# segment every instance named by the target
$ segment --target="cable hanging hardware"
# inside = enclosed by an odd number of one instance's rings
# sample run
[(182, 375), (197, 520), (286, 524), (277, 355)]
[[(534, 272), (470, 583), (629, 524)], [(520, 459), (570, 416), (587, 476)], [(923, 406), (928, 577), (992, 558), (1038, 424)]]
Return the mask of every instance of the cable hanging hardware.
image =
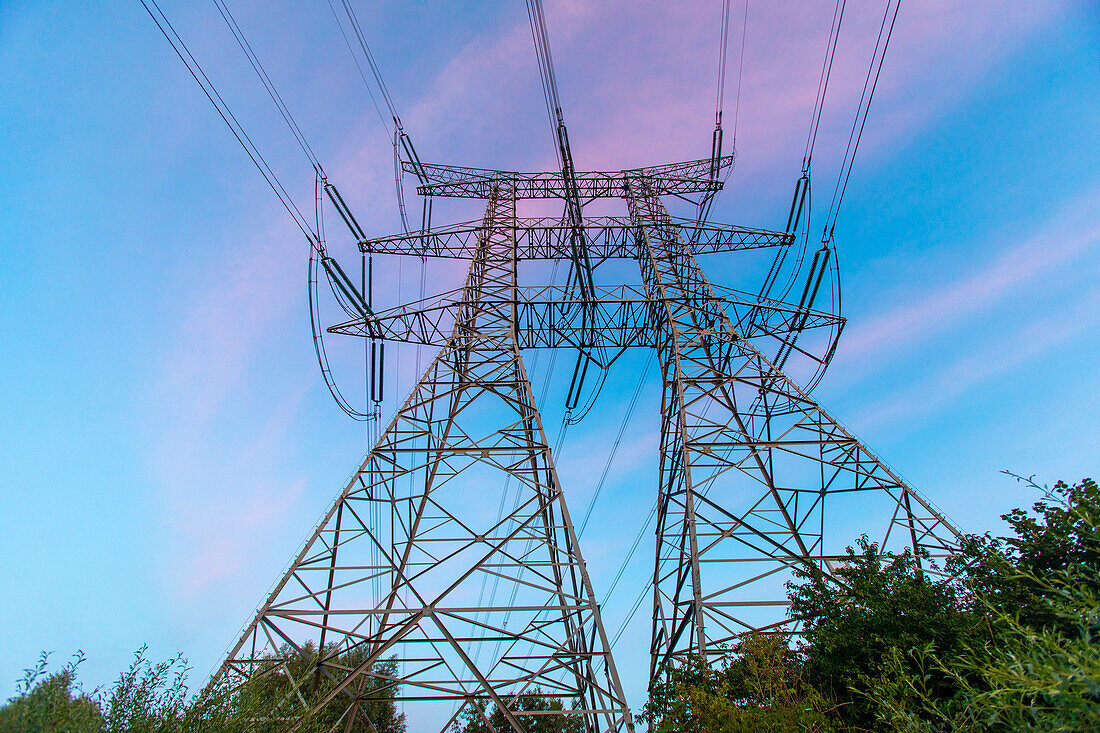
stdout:
[[(556, 140), (556, 153), (562, 177), (566, 210), (565, 217), (571, 228), (570, 237), (571, 268), (567, 283), (579, 292), (582, 328), (587, 331), (594, 331), (593, 314), (595, 295), (594, 276), (583, 225), (583, 215), (578, 183), (566, 126), (557, 86), (542, 0), (527, 0), (526, 4), (548, 118)], [(566, 398), (567, 419), (578, 421), (588, 412), (606, 377), (606, 359), (594, 358), (590, 352), (594, 340), (591, 334), (582, 338)], [(578, 417), (571, 416), (581, 403), (583, 386), (591, 363), (599, 367), (603, 373), (585, 408)]]
[[(728, 49), (728, 38), (731, 0), (723, 0), (720, 25), (721, 31), (718, 58), (718, 66), (715, 101), (715, 127), (712, 134), (710, 161), (708, 179), (712, 185), (703, 195), (697, 203), (696, 225), (700, 226), (708, 220), (713, 201), (721, 188), (720, 176), (722, 167), (724, 98)], [(744, 55), (747, 32), (748, 9), (749, 1), (745, 0), (738, 68), (733, 134), (733, 154), (736, 155), (736, 137), (743, 70)]]

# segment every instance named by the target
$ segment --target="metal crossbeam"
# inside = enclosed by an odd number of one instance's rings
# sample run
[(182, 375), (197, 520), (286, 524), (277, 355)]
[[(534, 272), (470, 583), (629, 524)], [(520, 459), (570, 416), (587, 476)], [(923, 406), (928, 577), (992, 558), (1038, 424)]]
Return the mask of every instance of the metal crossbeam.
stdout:
[[(537, 286), (516, 287), (516, 312), (517, 338), (521, 348), (557, 348), (566, 347), (616, 350), (635, 347), (659, 347), (665, 310), (663, 301), (650, 299), (642, 285), (612, 287), (597, 287), (595, 301), (573, 300), (571, 288), (560, 286)], [(464, 289), (457, 289), (432, 298), (387, 310), (330, 327), (328, 332), (442, 347), (446, 344), (456, 319), (467, 305)], [(748, 340), (775, 340), (775, 345), (759, 346), (763, 350), (772, 350), (798, 332), (843, 326), (844, 318), (829, 313), (799, 309), (794, 305), (726, 288), (714, 287), (717, 304), (724, 309), (739, 334)], [(593, 327), (581, 324), (584, 307), (595, 305), (589, 314)], [(823, 351), (827, 353), (833, 349), (831, 340)], [(818, 360), (822, 357), (803, 352), (806, 356)], [(584, 343), (592, 333), (596, 340)]]
[[(441, 731), (448, 730), (461, 712), (496, 704), (513, 730), (524, 731), (511, 712), (518, 696), (535, 692), (561, 700), (562, 708), (546, 713), (573, 719), (585, 731), (632, 731), (633, 726), (586, 569), (515, 336), (516, 268), (514, 237), (515, 199), (509, 188), (498, 186), (490, 197), (481, 236), (447, 342), (232, 651), (218, 676), (232, 685), (280, 674), (286, 663), (311, 645), (322, 651), (317, 672), (333, 681), (330, 693), (305, 714), (315, 714), (331, 703), (345, 705), (353, 718), (361, 705), (397, 684), (403, 699), (440, 703)], [(496, 591), (478, 602), (469, 590), (484, 580)], [(388, 677), (374, 672), (379, 662), (395, 659), (398, 671)], [(471, 507), (499, 504), (508, 508), (500, 517)], [(288, 706), (296, 701), (288, 687)], [(345, 660), (356, 653), (354, 667)]]
[[(360, 240), (357, 245), (363, 253), (412, 255), (420, 257), (472, 259), (479, 238), (483, 232), (482, 223), (478, 221), (444, 226), (428, 230)], [(716, 223), (698, 224), (693, 220), (669, 216), (669, 224), (680, 228), (682, 237), (695, 254), (718, 253), (760, 248), (789, 246), (793, 241), (793, 235), (781, 232)], [(570, 257), (571, 225), (555, 217), (518, 218), (516, 222), (516, 237), (517, 257), (522, 260), (551, 259), (566, 259)], [(590, 257), (596, 260), (619, 258), (637, 259), (641, 252), (637, 229), (627, 217), (588, 217), (582, 223)]]
[[(343, 704), (349, 731), (367, 703), (397, 687), (403, 700), (437, 707), (444, 731), (467, 709), (488, 724), (487, 705), (499, 707), (512, 731), (524, 731), (512, 710), (524, 693), (559, 699), (562, 708), (539, 713), (571, 717), (591, 733), (634, 729), (522, 358), (523, 348), (572, 348), (605, 370), (626, 347), (656, 348), (663, 373), (650, 677), (688, 657), (723, 655), (742, 632), (789, 626), (784, 583), (795, 566), (816, 566), (830, 574), (854, 538), (869, 532), (885, 552), (909, 548), (933, 560), (954, 553), (961, 535), (953, 525), (763, 355), (796, 350), (823, 366), (829, 361), (844, 320), (837, 315), (712, 285), (694, 259), (700, 254), (775, 247), (778, 265), (794, 237), (782, 232), (692, 222), (670, 216), (659, 197), (720, 186), (708, 160), (629, 171), (576, 174), (581, 195), (625, 197), (630, 218), (518, 219), (518, 198), (562, 195), (561, 173), (517, 173), (425, 165), (423, 193), (487, 198), (485, 220), (389, 237), (357, 239), (363, 252), (470, 259), (469, 275), (463, 288), (386, 310), (350, 309), (363, 316), (328, 328), (329, 332), (437, 346), (439, 353), (226, 660), (217, 678), (232, 687), (260, 677), (286, 684), (287, 720)], [(640, 266), (642, 284), (607, 287), (519, 286), (516, 267), (521, 259), (577, 260), (578, 230), (594, 266), (610, 258), (633, 258)], [(315, 676), (328, 679), (328, 696), (303, 712), (290, 661), (319, 649)], [(821, 328), (830, 334), (822, 356), (795, 344), (798, 333)], [(478, 582), (495, 591), (477, 598), (471, 590)], [(392, 658), (398, 665), (392, 674), (379, 664)], [(500, 517), (485, 510), (499, 502)]]
[[(498, 182), (507, 181), (513, 186), (517, 199), (548, 198), (566, 198), (570, 193), (561, 172), (516, 172), (434, 164), (421, 164), (417, 168), (411, 163), (403, 163), (406, 172), (422, 174), (428, 183), (418, 186), (417, 191), (420, 195), (431, 196), (486, 199)], [(577, 193), (581, 199), (620, 198), (624, 195), (626, 181), (632, 177), (644, 176), (653, 181), (659, 195), (671, 194), (678, 195), (713, 192), (722, 189), (722, 181), (709, 177), (713, 162), (707, 159), (615, 172), (597, 171), (576, 173)], [(718, 160), (717, 167), (719, 171), (733, 165), (733, 156), (725, 156)]]

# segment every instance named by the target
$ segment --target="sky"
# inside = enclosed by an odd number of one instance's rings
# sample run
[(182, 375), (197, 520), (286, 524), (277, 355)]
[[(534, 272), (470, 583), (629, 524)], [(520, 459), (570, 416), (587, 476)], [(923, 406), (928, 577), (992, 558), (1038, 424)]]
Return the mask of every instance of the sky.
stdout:
[[(185, 654), (200, 685), (363, 457), (366, 431), (333, 405), (315, 364), (306, 299), (307, 244), (139, 3), (0, 3), (0, 600), (0, 699), (43, 649), (61, 662), (80, 648), (88, 687), (109, 683), (142, 644), (154, 659)], [(1088, 3), (904, 2), (835, 230), (847, 327), (816, 398), (967, 532), (1002, 531), (999, 515), (1040, 497), (1001, 472), (1004, 468), (1047, 483), (1096, 476), (1100, 425), (1100, 218), (1100, 10)], [(547, 20), (574, 157), (580, 169), (619, 168), (707, 156), (713, 120), (720, 2), (546, 0)], [(552, 167), (554, 157), (523, 3), (360, 2), (356, 10), (408, 131), (424, 160), (520, 170)], [(229, 5), (333, 181), (371, 235), (398, 231), (390, 142), (326, 3), (235, 1)], [(736, 109), (736, 166), (711, 214), (714, 221), (781, 228), (798, 177), (832, 10), (831, 3), (750, 3), (738, 100), (735, 105), (737, 57), (731, 55), (725, 119)], [(598, 594), (625, 556), (655, 489), (659, 396), (656, 374), (634, 353), (615, 366), (597, 412), (567, 433), (558, 463), (573, 516), (585, 509), (635, 383), (643, 379), (640, 404), (593, 511), (620, 520), (581, 542)], [(303, 210), (312, 213), (314, 175), (213, 5), (164, 0), (163, 9)], [(849, 2), (814, 158), (815, 191), (826, 200), (835, 180), (883, 10), (881, 2)], [(616, 647), (631, 702), (641, 705), (649, 623), (642, 610)], [(419, 297), (419, 265), (381, 259), (376, 299), (388, 305)], [(652, 549), (643, 545), (605, 611), (608, 627), (617, 628), (645, 583)], [(413, 384), (417, 353), (408, 347), (390, 356), (386, 414)], [(331, 341), (337, 374), (353, 396), (361, 383), (360, 344)], [(702, 262), (715, 283), (736, 286), (757, 276), (732, 256)], [(544, 406), (547, 431), (556, 436), (566, 384), (559, 361)], [(457, 286), (464, 273), (455, 263), (429, 263), (426, 294)], [(478, 218), (476, 204), (437, 206), (435, 222)], [(354, 258), (350, 241), (332, 226), (330, 248), (347, 262)], [(730, 48), (738, 51), (744, 6), (734, 0)], [(532, 377), (540, 387), (551, 357), (529, 354)]]

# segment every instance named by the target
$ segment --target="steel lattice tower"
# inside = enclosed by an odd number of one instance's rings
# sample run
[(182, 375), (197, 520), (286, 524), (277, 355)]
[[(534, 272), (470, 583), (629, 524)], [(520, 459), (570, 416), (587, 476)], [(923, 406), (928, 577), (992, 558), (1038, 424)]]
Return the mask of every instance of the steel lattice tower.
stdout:
[[(667, 214), (661, 196), (712, 193), (721, 187), (713, 159), (619, 172), (523, 173), (406, 163), (421, 178), (420, 195), (486, 199), (484, 220), (376, 239), (357, 237), (362, 252), (470, 259), (464, 288), (331, 327), (332, 332), (441, 347), (412, 392), (228, 656), (217, 678), (229, 685), (272, 674), (284, 682), (292, 709), (297, 685), (288, 661), (309, 648), (321, 650), (315, 673), (334, 683), (330, 694), (313, 708), (344, 703), (348, 731), (366, 703), (398, 684), (403, 701), (450, 701), (453, 722), (461, 709), (494, 704), (507, 712), (519, 695), (534, 693), (560, 700), (562, 709), (543, 713), (578, 717), (589, 732), (634, 729), (522, 356), (523, 348), (575, 348), (600, 367), (605, 351), (636, 347), (657, 349), (663, 381), (658, 512), (653, 580), (652, 675), (686, 655), (719, 656), (745, 630), (777, 628), (786, 622), (783, 584), (794, 565), (813, 565), (830, 572), (854, 538), (865, 531), (886, 550), (912, 548), (935, 558), (950, 554), (959, 536), (957, 530), (762, 354), (759, 342), (839, 322), (838, 316), (709, 284), (695, 255), (792, 245), (793, 234), (677, 219)], [(522, 286), (516, 281), (519, 261), (564, 259), (576, 264), (578, 240), (592, 259), (632, 258), (640, 265), (641, 283), (608, 287)], [(628, 218), (517, 218), (516, 201), (529, 198), (624, 199)], [(488, 511), (512, 485), (522, 498), (501, 521)], [(477, 603), (476, 587), (485, 577), (500, 587), (489, 605)], [(393, 658), (398, 664), (393, 675), (378, 672), (378, 663)], [(717, 161), (718, 170), (733, 164), (728, 156)], [(514, 731), (524, 727), (506, 712)]]

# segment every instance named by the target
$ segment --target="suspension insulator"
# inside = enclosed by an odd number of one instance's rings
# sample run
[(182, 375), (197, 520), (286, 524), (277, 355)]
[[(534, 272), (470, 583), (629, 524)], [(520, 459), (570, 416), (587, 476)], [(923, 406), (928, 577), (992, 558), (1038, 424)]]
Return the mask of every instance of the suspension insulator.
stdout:
[(785, 231), (789, 234), (793, 235), (797, 230), (800, 221), (804, 203), (807, 193), (809, 180), (807, 175), (803, 175), (797, 182)]
[(322, 264), (330, 280), (344, 297), (348, 306), (365, 318), (372, 313), (366, 301), (335, 259), (326, 256), (322, 258)]
[(384, 341), (379, 341), (372, 339), (370, 346), (370, 355), (369, 384), (370, 398), (376, 405), (384, 400), (384, 377), (385, 373), (384, 360)]
[(349, 229), (358, 242), (366, 240), (365, 234), (352, 213), (333, 184), (325, 183), (325, 191), (333, 205), (335, 207)]
[(722, 149), (723, 131), (720, 123), (717, 124), (712, 136), (712, 148), (709, 173), (711, 182), (717, 182), (720, 169), (720, 162)]
[(811, 287), (815, 279), (816, 273), (823, 250), (819, 250), (815, 252), (798, 306), (798, 311), (801, 311), (806, 305), (806, 301)]
[(580, 351), (572, 375), (566, 401), (566, 408), (568, 412), (578, 407), (581, 393), (581, 388), (584, 382), (589, 363), (592, 360), (582, 351)]
[[(821, 266), (818, 271), (814, 285), (805, 306), (806, 311), (811, 310), (821, 284), (825, 273), (828, 268), (828, 263), (831, 255), (831, 251), (828, 247), (824, 247), (818, 252), (824, 255), (821, 259)], [(803, 323), (807, 317), (803, 315)]]

